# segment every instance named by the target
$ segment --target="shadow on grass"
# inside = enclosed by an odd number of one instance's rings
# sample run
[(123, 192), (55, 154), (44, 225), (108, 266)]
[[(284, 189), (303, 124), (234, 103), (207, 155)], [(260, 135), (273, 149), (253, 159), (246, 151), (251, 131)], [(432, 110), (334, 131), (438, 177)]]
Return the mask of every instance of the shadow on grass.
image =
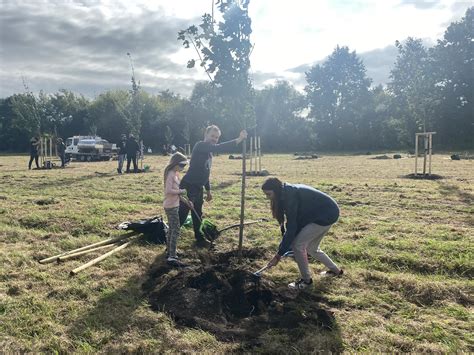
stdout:
[(32, 189), (39, 189), (37, 190), (46, 189), (52, 187), (66, 187), (70, 186), (86, 181), (98, 178), (106, 178), (115, 177), (119, 175), (115, 172), (105, 173), (99, 172), (95, 172), (89, 175), (85, 175), (78, 177), (73, 178), (69, 176), (65, 176), (63, 180), (50, 180), (32, 185)]
[[(131, 276), (122, 287), (104, 295), (90, 311), (75, 321), (68, 331), (74, 339), (82, 339), (98, 349), (135, 327), (140, 328), (133, 314), (144, 302), (148, 302), (153, 310), (159, 312), (165, 311), (175, 322), (178, 329), (197, 328), (211, 333), (220, 341), (240, 344), (239, 351), (259, 350), (266, 351), (301, 352), (314, 351), (339, 352), (343, 349), (341, 337), (334, 315), (325, 304), (324, 294), (330, 285), (331, 281), (318, 282), (310, 291), (295, 293), (287, 289), (285, 284), (276, 284), (269, 279), (261, 281), (258, 291), (244, 279), (249, 272), (221, 262), (230, 253), (211, 254), (191, 251), (193, 262), (189, 268), (176, 270), (168, 266), (163, 255), (158, 255), (145, 274)], [(209, 259), (211, 263), (204, 263), (202, 258)]]
[(240, 183), (240, 181), (236, 180), (232, 180), (234, 181), (227, 181), (221, 182), (213, 186), (213, 191), (216, 191), (225, 189), (238, 183)]
[[(143, 284), (148, 282), (149, 272), (143, 274), (131, 276), (121, 287), (110, 292), (106, 290), (103, 295), (94, 306), (93, 308), (79, 318), (69, 327), (68, 332), (72, 338), (79, 339), (88, 343), (98, 350), (109, 342), (119, 337), (124, 333), (134, 327), (140, 327), (133, 319), (133, 314), (137, 309), (147, 298), (147, 293), (142, 287)], [(153, 264), (164, 264), (164, 255), (160, 253)]]
[(457, 196), (458, 199), (462, 202), (470, 206), (474, 205), (474, 195), (468, 192), (464, 191), (460, 188), (457, 186), (441, 182), (438, 182), (439, 186), (440, 193), (443, 195), (448, 196), (452, 195)]

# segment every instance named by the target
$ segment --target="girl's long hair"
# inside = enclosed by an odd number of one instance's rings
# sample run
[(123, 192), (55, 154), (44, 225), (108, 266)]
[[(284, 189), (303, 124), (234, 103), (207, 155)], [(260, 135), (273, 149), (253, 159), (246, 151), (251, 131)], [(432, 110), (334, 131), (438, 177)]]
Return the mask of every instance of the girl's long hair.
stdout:
[(183, 162), (187, 162), (187, 158), (182, 153), (178, 152), (172, 155), (168, 164), (165, 168), (164, 173), (164, 183), (166, 183), (166, 181), (168, 173), (180, 163)]
[(274, 192), (274, 196), (271, 200), (271, 208), (273, 217), (279, 222), (280, 226), (284, 224), (284, 211), (282, 206), (280, 202), (283, 189), (283, 183), (277, 178), (269, 178), (262, 184), (262, 190), (269, 190)]

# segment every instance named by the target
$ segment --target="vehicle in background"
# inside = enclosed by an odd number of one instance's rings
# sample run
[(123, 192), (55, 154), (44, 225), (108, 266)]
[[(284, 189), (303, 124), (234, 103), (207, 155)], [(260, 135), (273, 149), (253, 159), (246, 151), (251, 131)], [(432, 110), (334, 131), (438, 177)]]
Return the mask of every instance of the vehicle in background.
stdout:
[(109, 160), (117, 154), (117, 149), (115, 145), (98, 136), (75, 136), (67, 138), (66, 142), (66, 158), (78, 161), (88, 161)]

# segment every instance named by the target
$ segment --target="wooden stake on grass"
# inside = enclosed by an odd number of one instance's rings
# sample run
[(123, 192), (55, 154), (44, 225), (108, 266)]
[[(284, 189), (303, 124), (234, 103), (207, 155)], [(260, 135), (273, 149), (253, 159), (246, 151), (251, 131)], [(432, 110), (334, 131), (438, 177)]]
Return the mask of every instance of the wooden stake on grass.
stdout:
[(112, 246), (116, 244), (111, 243), (113, 244), (109, 244), (86, 250), (74, 253), (67, 254), (63, 256), (58, 257), (57, 260), (58, 263), (65, 260), (76, 257), (93, 252), (107, 248), (111, 247)]
[(262, 137), (258, 136), (258, 172), (260, 173), (262, 169), (261, 166), (261, 138)]
[(252, 147), (253, 141), (253, 137), (250, 137), (250, 150), (249, 159), (250, 157), (249, 164), (249, 171), (251, 175), (252, 173), (252, 169), (253, 153)]
[(238, 262), (241, 262), (242, 253), (243, 237), (244, 228), (245, 208), (245, 196), (246, 174), (246, 147), (247, 139), (244, 139), (242, 143), (242, 176), (241, 199), (241, 209), (240, 218), (239, 235), (238, 258)]
[(73, 276), (85, 269), (100, 262), (101, 261), (117, 252), (125, 248), (132, 243), (135, 239), (133, 239), (121, 245), (98, 257), (81, 266), (74, 269), (70, 272), (70, 275)]
[(137, 232), (133, 232), (120, 236), (112, 238), (111, 238), (82, 247), (58, 254), (38, 261), (40, 262), (38, 263), (45, 264), (57, 261), (58, 257), (64, 256), (72, 253), (76, 253), (82, 251), (94, 248), (100, 246), (108, 244), (112, 244), (116, 242), (130, 237), (138, 233)]

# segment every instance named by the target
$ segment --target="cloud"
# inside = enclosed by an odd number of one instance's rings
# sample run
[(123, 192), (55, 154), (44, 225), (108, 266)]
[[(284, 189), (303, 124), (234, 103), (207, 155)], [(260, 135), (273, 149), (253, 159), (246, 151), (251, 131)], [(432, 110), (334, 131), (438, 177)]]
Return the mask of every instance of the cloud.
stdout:
[(415, 8), (423, 10), (424, 9), (430, 9), (439, 6), (443, 2), (439, 0), (400, 0), (400, 5), (404, 6), (402, 5), (414, 6)]
[[(176, 39), (178, 30), (187, 27), (191, 21), (167, 16), (158, 11), (153, 12), (141, 11), (135, 14), (124, 13), (111, 15), (96, 1), (84, 1), (77, 3), (54, 1), (46, 5), (40, 2), (8, 3), (2, 5), (0, 16), (0, 42), (1, 78), (0, 96), (6, 96), (23, 90), (21, 80), (21, 74), (27, 78), (33, 91), (55, 91), (62, 87), (73, 90), (81, 89), (82, 93), (90, 96), (103, 88), (128, 88), (130, 83), (130, 64), (126, 52), (132, 52), (137, 78), (141, 80), (144, 87), (156, 90), (175, 89), (180, 92), (189, 92), (189, 84), (183, 78), (193, 81), (193, 74), (187, 70), (183, 64), (174, 61), (169, 57), (181, 50), (181, 45)], [(179, 80), (172, 80), (171, 73)]]
[(390, 71), (393, 67), (398, 53), (397, 49), (393, 44), (381, 49), (377, 49), (359, 54), (359, 56), (362, 60), (366, 68), (367, 72), (367, 76), (373, 79), (372, 86), (382, 85), (386, 85), (389, 80)]
[[(144, 89), (153, 93), (169, 89), (186, 96), (190, 93), (195, 82), (208, 79), (200, 66), (190, 70), (186, 68), (186, 61), (196, 56), (192, 49), (185, 50), (176, 38), (178, 30), (199, 22), (202, 14), (211, 10), (211, 3), (192, 0), (171, 1), (167, 0), (45, 0), (27, 1), (1, 0), (0, 27), (0, 97), (24, 91), (21, 78), (24, 74), (33, 91), (54, 92), (61, 88), (77, 91), (91, 97), (106, 89), (130, 89), (130, 64), (126, 52), (132, 53), (136, 76)], [(252, 79), (258, 89), (277, 80), (288, 80), (301, 90), (306, 85), (304, 74), (312, 65), (322, 62), (338, 44), (356, 50), (365, 63), (368, 76), (374, 78), (374, 84), (385, 83), (396, 56), (392, 43), (410, 36), (429, 39), (433, 42), (442, 36), (449, 22), (461, 19), (470, 2), (449, 0), (423, 1), (408, 0), (360, 1), (334, 0), (300, 0), (294, 7), (285, 2), (270, 0), (259, 0), (250, 2), (250, 15), (252, 19), (252, 41), (256, 44), (252, 56)]]
[[(357, 53), (358, 57), (363, 61), (367, 71), (367, 76), (373, 80), (372, 85), (375, 86), (380, 84), (385, 85), (389, 80), (390, 71), (395, 62), (397, 54), (397, 48), (393, 45), (389, 45), (383, 48), (369, 51), (361, 53)], [(294, 84), (297, 86), (302, 86), (306, 85), (305, 74), (308, 70), (315, 65), (322, 64), (327, 58), (311, 63), (307, 63), (288, 69), (289, 72), (299, 75), (298, 84)]]

